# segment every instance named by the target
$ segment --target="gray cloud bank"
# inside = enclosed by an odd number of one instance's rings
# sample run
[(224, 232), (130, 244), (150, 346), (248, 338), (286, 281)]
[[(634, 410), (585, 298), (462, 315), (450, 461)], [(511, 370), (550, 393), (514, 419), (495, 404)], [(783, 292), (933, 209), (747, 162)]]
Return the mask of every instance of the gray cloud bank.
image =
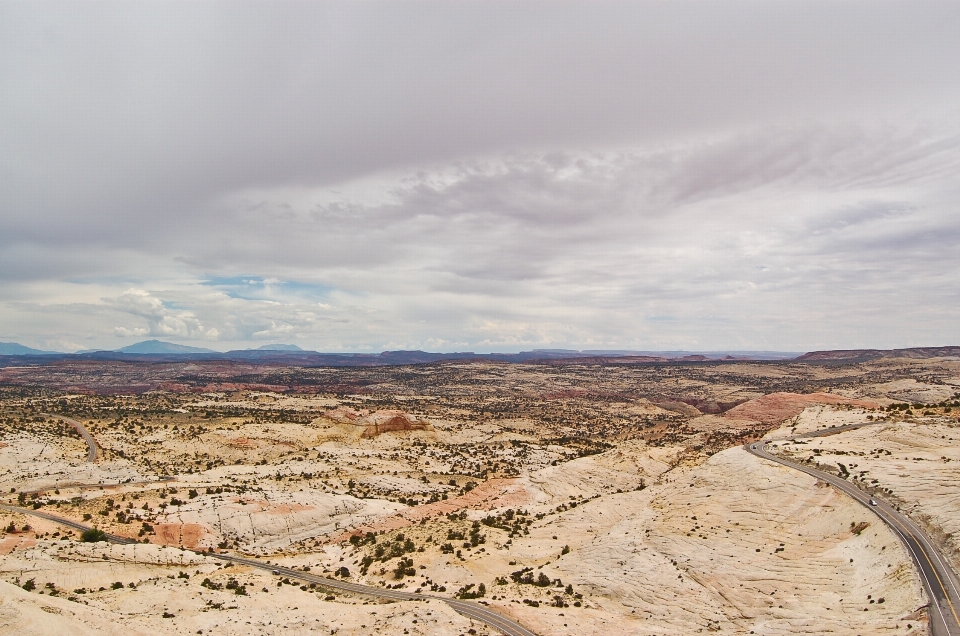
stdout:
[(280, 339), (327, 351), (397, 348), (513, 350), (535, 346), (664, 349), (891, 347), (960, 341), (960, 117), (960, 6), (955, 3), (339, 3), (167, 3), (0, 4), (0, 336), (47, 348), (114, 347), (147, 336), (224, 348)]

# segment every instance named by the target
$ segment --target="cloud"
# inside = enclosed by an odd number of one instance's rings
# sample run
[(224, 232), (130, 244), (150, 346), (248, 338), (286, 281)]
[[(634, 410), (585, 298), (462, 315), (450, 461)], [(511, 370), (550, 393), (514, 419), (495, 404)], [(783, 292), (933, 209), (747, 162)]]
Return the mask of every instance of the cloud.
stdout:
[(170, 338), (180, 338), (192, 340), (216, 340), (219, 335), (217, 327), (207, 328), (188, 310), (175, 310), (145, 290), (131, 289), (114, 298), (103, 298), (104, 302), (116, 311), (144, 319), (149, 327), (136, 327), (132, 328), (116, 327), (113, 332), (119, 336), (140, 336), (147, 335)]
[(959, 5), (948, 3), (827, 4), (814, 13), (803, 3), (746, 3), (721, 6), (650, 3), (567, 5), (414, 4), (158, 5), (121, 3), (43, 11), (27, 4), (0, 7), (0, 165), (0, 333), (27, 341), (95, 342), (100, 346), (147, 336), (239, 347), (277, 337), (320, 349), (577, 347), (602, 348), (804, 348), (928, 344), (958, 338), (960, 220), (955, 212), (960, 172)]

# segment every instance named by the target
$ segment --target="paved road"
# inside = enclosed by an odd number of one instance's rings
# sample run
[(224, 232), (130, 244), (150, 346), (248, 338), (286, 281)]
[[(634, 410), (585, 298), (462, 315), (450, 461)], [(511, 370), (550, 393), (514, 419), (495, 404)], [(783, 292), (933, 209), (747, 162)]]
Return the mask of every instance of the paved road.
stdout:
[(118, 482), (116, 483), (99, 483), (93, 484), (63, 481), (63, 482), (58, 481), (53, 485), (39, 489), (18, 491), (26, 495), (47, 493), (55, 489), (102, 490), (101, 489), (131, 486), (141, 486), (174, 482), (178, 479), (173, 476), (163, 476), (156, 479)]
[[(943, 556), (921, 529), (911, 520), (885, 501), (870, 496), (848, 481), (832, 474), (773, 455), (767, 450), (770, 445), (782, 440), (757, 442), (744, 447), (747, 451), (757, 456), (803, 472), (831, 484), (863, 505), (873, 512), (894, 531), (910, 552), (931, 602), (930, 611), (931, 629), (933, 636), (960, 636), (960, 618), (957, 613), (960, 606), (960, 581)], [(822, 430), (796, 437), (815, 437), (829, 435), (863, 425), (853, 425)]]
[(82, 437), (88, 446), (88, 452), (87, 461), (92, 463), (96, 461), (98, 451), (98, 447), (95, 439), (81, 423), (75, 420), (63, 416), (41, 413), (41, 415), (59, 419), (74, 427)]
[(792, 437), (787, 439), (813, 438), (832, 435), (868, 426), (872, 426), (886, 422), (883, 420), (863, 422), (821, 429)]
[[(485, 623), (499, 630), (507, 636), (537, 636), (534, 632), (496, 612), (480, 604), (438, 596), (372, 587), (312, 574), (298, 570), (270, 564), (259, 560), (223, 554), (194, 551), (195, 553), (224, 561), (245, 565), (267, 571), (277, 575), (307, 582), (320, 584), (326, 587), (394, 600), (438, 600), (444, 602), (460, 614)], [(41, 518), (82, 531), (90, 529), (88, 525), (37, 510), (8, 505), (0, 504), (0, 509)], [(119, 544), (136, 544), (138, 540), (107, 534), (107, 541)]]
[[(0, 509), (8, 511), (32, 516), (51, 521), (60, 525), (67, 526), (82, 532), (91, 529), (90, 526), (62, 517), (44, 512), (40, 510), (35, 510), (8, 505), (4, 504), (0, 504)], [(107, 537), (110, 542), (120, 544), (133, 544), (139, 542), (134, 539), (107, 534)]]

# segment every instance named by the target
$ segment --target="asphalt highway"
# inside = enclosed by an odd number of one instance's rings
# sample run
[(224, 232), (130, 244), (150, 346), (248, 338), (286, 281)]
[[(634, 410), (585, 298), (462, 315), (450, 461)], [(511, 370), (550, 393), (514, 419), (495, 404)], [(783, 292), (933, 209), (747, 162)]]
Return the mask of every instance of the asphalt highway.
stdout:
[[(228, 562), (249, 566), (270, 572), (275, 575), (321, 585), (325, 587), (393, 600), (437, 600), (445, 603), (460, 614), (487, 624), (499, 630), (507, 636), (537, 636), (534, 632), (479, 603), (475, 603), (438, 596), (386, 589), (358, 584), (308, 573), (303, 571), (271, 564), (260, 560), (226, 554), (197, 551), (192, 551), (198, 554)], [(91, 527), (69, 519), (37, 510), (8, 505), (0, 504), (0, 509), (40, 518), (81, 531), (89, 530)], [(107, 540), (112, 543), (121, 544), (134, 544), (138, 542), (134, 539), (107, 534)]]
[[(62, 525), (69, 527), (82, 532), (91, 529), (91, 527), (68, 519), (37, 510), (28, 509), (10, 505), (0, 504), (0, 509), (8, 511), (32, 516), (44, 519)], [(107, 534), (108, 540), (113, 543), (124, 544), (138, 543), (136, 540)]]
[(87, 461), (92, 463), (96, 461), (98, 451), (98, 447), (94, 438), (84, 426), (80, 422), (63, 416), (41, 413), (43, 416), (56, 418), (74, 427), (82, 437), (87, 445), (88, 451)]
[(803, 472), (832, 485), (865, 506), (890, 527), (908, 549), (920, 575), (921, 580), (930, 599), (930, 625), (933, 636), (960, 636), (960, 618), (957, 613), (960, 606), (960, 581), (943, 556), (926, 535), (911, 519), (883, 500), (865, 493), (852, 483), (838, 476), (770, 454), (767, 449), (777, 443), (801, 437), (814, 437), (830, 435), (863, 425), (853, 425), (823, 430), (782, 440), (764, 441), (746, 445), (745, 449), (756, 456)]

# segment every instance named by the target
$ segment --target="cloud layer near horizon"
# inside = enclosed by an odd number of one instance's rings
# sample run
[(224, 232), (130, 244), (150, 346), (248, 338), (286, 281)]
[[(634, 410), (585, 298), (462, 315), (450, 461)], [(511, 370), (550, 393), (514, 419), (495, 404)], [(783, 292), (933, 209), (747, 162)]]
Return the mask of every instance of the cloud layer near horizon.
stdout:
[(952, 3), (818, 4), (815, 14), (807, 3), (455, 4), (146, 4), (0, 5), (0, 338), (48, 348), (114, 348), (149, 336), (221, 349), (282, 341), (322, 350), (513, 350), (533, 347), (780, 350), (957, 343), (960, 333), (960, 66), (960, 7)]

